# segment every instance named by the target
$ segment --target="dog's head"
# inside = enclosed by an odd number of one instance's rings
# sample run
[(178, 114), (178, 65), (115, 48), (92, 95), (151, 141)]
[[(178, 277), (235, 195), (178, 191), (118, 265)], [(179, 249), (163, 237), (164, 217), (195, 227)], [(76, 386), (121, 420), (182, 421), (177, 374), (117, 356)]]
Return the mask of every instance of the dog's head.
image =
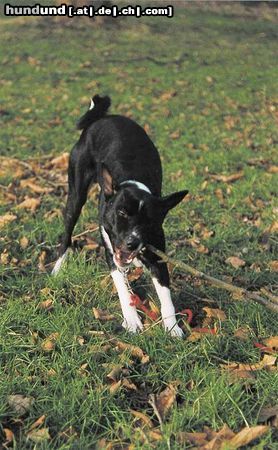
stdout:
[(123, 267), (129, 265), (145, 245), (151, 242), (151, 238), (161, 227), (165, 217), (169, 210), (175, 207), (185, 196), (189, 192), (186, 190), (180, 191), (161, 198), (157, 197), (133, 184), (124, 184), (119, 186), (115, 186), (111, 175), (107, 168), (103, 165), (102, 172), (102, 177), (103, 183), (102, 187), (105, 198), (105, 204), (103, 214), (103, 225), (109, 237), (113, 249), (114, 257), (114, 261), (117, 266)]

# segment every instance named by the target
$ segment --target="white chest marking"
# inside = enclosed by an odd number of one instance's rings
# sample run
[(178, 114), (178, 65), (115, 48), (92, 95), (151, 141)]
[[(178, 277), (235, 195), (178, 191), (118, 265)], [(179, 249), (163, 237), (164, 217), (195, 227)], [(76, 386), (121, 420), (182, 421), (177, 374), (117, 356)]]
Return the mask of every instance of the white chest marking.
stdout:
[(110, 239), (108, 234), (103, 226), (101, 226), (101, 233), (105, 243), (106, 244), (108, 249), (113, 256), (114, 251), (113, 253), (113, 247)]
[(155, 288), (161, 304), (161, 313), (164, 326), (166, 330), (170, 331), (171, 336), (176, 336), (181, 337), (183, 336), (183, 332), (177, 323), (175, 315), (175, 310), (172, 302), (171, 295), (169, 288), (161, 285), (156, 278), (152, 278)]
[(91, 99), (91, 102), (89, 110), (93, 109), (95, 105), (93, 99)]
[(119, 184), (122, 186), (126, 184), (131, 184), (135, 185), (138, 189), (145, 190), (143, 191), (150, 193), (151, 195), (151, 192), (149, 188), (144, 184), (135, 180), (126, 180)]

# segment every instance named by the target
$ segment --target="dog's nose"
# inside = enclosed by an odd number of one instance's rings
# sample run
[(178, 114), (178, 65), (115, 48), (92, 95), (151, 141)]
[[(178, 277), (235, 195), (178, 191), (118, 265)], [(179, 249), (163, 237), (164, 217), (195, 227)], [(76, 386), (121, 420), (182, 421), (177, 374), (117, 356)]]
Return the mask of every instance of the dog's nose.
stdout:
[(127, 245), (128, 250), (133, 251), (137, 249), (139, 247), (140, 243), (140, 239), (138, 237), (134, 236), (130, 236), (127, 240), (126, 243), (126, 247)]

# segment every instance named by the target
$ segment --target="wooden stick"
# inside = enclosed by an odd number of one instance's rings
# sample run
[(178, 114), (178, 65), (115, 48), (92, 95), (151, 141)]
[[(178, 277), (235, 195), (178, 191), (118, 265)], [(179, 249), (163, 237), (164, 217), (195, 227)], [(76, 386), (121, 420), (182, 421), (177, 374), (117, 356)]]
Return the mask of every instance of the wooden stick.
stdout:
[(162, 261), (169, 263), (199, 278), (208, 281), (212, 285), (218, 288), (221, 288), (229, 291), (241, 298), (245, 297), (254, 301), (264, 306), (273, 311), (278, 313), (278, 298), (274, 296), (274, 298), (270, 300), (267, 300), (257, 294), (258, 293), (247, 291), (246, 289), (238, 287), (215, 278), (204, 273), (196, 269), (181, 261), (178, 261), (172, 258), (167, 256), (166, 254), (152, 246), (148, 245), (147, 247), (150, 251), (159, 256)]

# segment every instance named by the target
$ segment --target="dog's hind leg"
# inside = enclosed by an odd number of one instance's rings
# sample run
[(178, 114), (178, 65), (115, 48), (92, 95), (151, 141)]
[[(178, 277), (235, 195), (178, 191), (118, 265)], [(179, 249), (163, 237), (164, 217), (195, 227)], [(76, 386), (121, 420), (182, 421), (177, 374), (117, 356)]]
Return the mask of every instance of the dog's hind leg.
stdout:
[(96, 172), (95, 167), (82, 164), (80, 157), (76, 159), (77, 149), (74, 149), (70, 157), (68, 173), (68, 180), (69, 190), (64, 215), (65, 232), (63, 236), (59, 252), (60, 256), (56, 262), (52, 272), (55, 276), (59, 271), (67, 256), (72, 244), (72, 234), (81, 212), (82, 208), (87, 200), (87, 196), (90, 185), (96, 179)]

